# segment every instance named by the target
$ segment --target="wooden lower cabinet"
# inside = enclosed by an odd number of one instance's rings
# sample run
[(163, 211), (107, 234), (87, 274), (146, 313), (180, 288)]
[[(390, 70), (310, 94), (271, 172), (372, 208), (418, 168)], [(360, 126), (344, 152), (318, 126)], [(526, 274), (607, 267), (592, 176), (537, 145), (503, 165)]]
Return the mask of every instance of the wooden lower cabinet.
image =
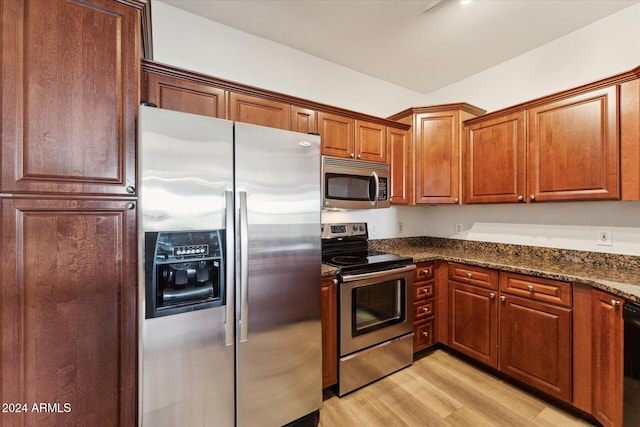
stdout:
[(593, 289), (592, 294), (592, 368), (592, 382), (593, 386), (592, 403), (592, 415), (606, 427), (621, 427), (623, 422), (624, 368), (624, 327), (622, 315), (622, 300), (608, 293)]
[[(137, 331), (136, 212), (134, 202), (79, 199), (38, 199), (13, 197), (1, 199), (2, 219), (2, 273), (1, 282), (2, 366), (1, 389), (2, 401), (8, 403), (28, 403), (28, 413), (1, 414), (0, 425), (10, 426), (19, 425), (61, 426), (80, 425), (111, 425), (132, 426), (137, 424)], [(47, 403), (60, 409), (53, 412), (39, 412), (31, 410), (34, 403)]]
[(552, 305), (510, 295), (501, 295), (499, 314), (500, 319), (499, 362), (499, 370), (530, 385), (548, 394), (569, 402), (571, 401), (572, 382), (571, 309)]
[(436, 311), (434, 262), (417, 263), (414, 275), (414, 300), (413, 304), (414, 328), (414, 353), (427, 348), (437, 342), (434, 329)]
[(337, 320), (338, 316), (337, 309), (337, 284), (334, 277), (330, 277), (322, 279), (321, 290), (321, 307), (322, 329), (322, 365), (323, 387), (324, 388), (337, 384), (338, 374), (338, 329)]

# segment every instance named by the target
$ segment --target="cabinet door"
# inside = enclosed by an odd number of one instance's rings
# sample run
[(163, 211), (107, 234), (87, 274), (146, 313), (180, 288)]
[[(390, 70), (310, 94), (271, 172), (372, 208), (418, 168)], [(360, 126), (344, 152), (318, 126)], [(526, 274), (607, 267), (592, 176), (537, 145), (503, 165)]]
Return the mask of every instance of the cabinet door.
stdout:
[(499, 370), (548, 394), (570, 402), (572, 379), (571, 375), (572, 359), (572, 350), (571, 346), (572, 328), (571, 309), (559, 307), (509, 295), (502, 295), (500, 306), (500, 357)]
[(355, 120), (355, 150), (357, 159), (381, 162), (387, 162), (387, 144), (386, 126), (359, 120)]
[(524, 127), (524, 112), (518, 112), (502, 117), (475, 123), (466, 127), (465, 152), (465, 203), (498, 203), (523, 201), (525, 194), (525, 150)]
[(592, 294), (593, 356), (593, 416), (606, 427), (617, 427), (622, 426), (623, 409), (624, 367), (624, 325), (622, 315), (622, 306), (620, 298), (607, 293), (593, 289)]
[(321, 138), (321, 154), (326, 155), (350, 158), (355, 158), (354, 139), (354, 119), (334, 114), (318, 112), (318, 128)]
[(414, 121), (417, 127), (415, 132), (416, 168), (416, 203), (459, 203), (459, 173), (460, 151), (459, 146), (460, 142), (459, 135), (459, 112), (455, 111), (419, 114)]
[(337, 383), (338, 373), (338, 351), (337, 344), (338, 340), (337, 333), (337, 286), (333, 278), (322, 279), (321, 292), (321, 307), (322, 329), (322, 361), (323, 389)]
[(535, 201), (564, 200), (615, 199), (620, 198), (619, 173), (618, 102), (617, 88), (614, 86), (542, 105), (528, 110), (528, 143), (527, 166), (528, 173), (527, 186), (530, 199)]
[(292, 105), (292, 115), (291, 130), (293, 131), (305, 133), (314, 133), (318, 132), (317, 117), (317, 111), (310, 109)]
[(0, 73), (2, 95), (2, 192), (86, 193), (128, 194), (135, 186), (135, 120), (138, 104), (140, 15), (138, 10), (116, 1), (106, 0), (68, 1), (63, 0), (35, 1), (14, 0), (2, 2), (2, 44), (2, 69)]
[(137, 324), (136, 247), (135, 210), (127, 209), (124, 201), (44, 200), (11, 198), (2, 200), (2, 263), (1, 316), (3, 340), (1, 390), (3, 402), (41, 402), (60, 405), (60, 412), (29, 412), (25, 414), (2, 414), (6, 425), (68, 426), (73, 425), (137, 425)]
[(149, 72), (145, 72), (143, 80), (147, 87), (147, 100), (155, 104), (160, 108), (218, 118), (226, 118), (225, 105), (226, 93), (223, 89), (182, 79)]
[(290, 130), (291, 124), (291, 104), (259, 97), (231, 92), (229, 96), (230, 101), (229, 114), (229, 120), (236, 121), (285, 130)]
[(413, 182), (413, 166), (411, 161), (410, 140), (408, 132), (401, 129), (387, 127), (388, 158), (390, 165), (391, 193), (390, 195), (392, 204), (412, 204)]
[(466, 354), (481, 362), (493, 367), (497, 367), (498, 354), (497, 350), (498, 328), (498, 312), (496, 300), (496, 292), (483, 288), (467, 285), (453, 281), (449, 281), (450, 296), (449, 301), (449, 346), (454, 349)]

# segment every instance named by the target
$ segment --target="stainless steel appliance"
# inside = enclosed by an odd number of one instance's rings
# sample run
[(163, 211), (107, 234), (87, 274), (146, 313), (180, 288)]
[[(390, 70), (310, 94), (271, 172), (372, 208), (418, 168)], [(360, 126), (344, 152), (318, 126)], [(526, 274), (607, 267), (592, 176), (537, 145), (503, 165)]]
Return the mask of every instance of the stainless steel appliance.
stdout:
[(626, 301), (623, 307), (624, 331), (624, 390), (623, 423), (625, 427), (640, 426), (640, 304), (630, 301)]
[(347, 159), (322, 155), (322, 206), (326, 208), (347, 209), (360, 209), (385, 208), (390, 206), (389, 168), (388, 164), (367, 161)]
[(142, 106), (139, 111), (140, 253), (140, 410), (139, 417), (141, 426), (280, 426), (293, 422), (315, 425), (322, 400), (320, 298), (320, 162), (319, 137)]
[(366, 223), (351, 223), (347, 224), (322, 224), (322, 246), (323, 262), (340, 268), (338, 276), (339, 350), (338, 396), (341, 396), (387, 375), (412, 364), (413, 358), (413, 295), (412, 291), (414, 266), (413, 259), (368, 249), (368, 232)]

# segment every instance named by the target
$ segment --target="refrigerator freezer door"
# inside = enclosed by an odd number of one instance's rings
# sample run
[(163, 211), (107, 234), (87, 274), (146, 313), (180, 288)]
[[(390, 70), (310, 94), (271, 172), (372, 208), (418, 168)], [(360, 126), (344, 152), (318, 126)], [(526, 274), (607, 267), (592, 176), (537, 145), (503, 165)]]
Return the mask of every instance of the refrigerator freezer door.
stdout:
[[(233, 218), (227, 218), (226, 205), (233, 204), (233, 126), (232, 122), (149, 107), (139, 107), (139, 125), (140, 223), (139, 227), (141, 255), (139, 283), (144, 284), (145, 260), (143, 237), (145, 232), (208, 230), (222, 230), (234, 227)], [(233, 334), (234, 314), (234, 297), (227, 298), (222, 306), (150, 319), (145, 319), (145, 287), (140, 285), (140, 351), (140, 424), (145, 427), (182, 426), (233, 426), (235, 389), (234, 368), (234, 338), (229, 339), (229, 333)], [(227, 273), (233, 267), (234, 251), (232, 247), (224, 252)], [(232, 328), (224, 328), (227, 320), (232, 324)], [(226, 283), (231, 289), (234, 283)]]
[(247, 282), (246, 290), (241, 294), (242, 286), (237, 286), (237, 301), (242, 301), (236, 311), (238, 319), (237, 356), (237, 426), (278, 426), (286, 424), (319, 409), (322, 402), (321, 365), (320, 282), (321, 249), (320, 244), (320, 168), (319, 137), (244, 124), (235, 123), (237, 228), (239, 232), (237, 255), (236, 266), (246, 265), (237, 269), (237, 283)]

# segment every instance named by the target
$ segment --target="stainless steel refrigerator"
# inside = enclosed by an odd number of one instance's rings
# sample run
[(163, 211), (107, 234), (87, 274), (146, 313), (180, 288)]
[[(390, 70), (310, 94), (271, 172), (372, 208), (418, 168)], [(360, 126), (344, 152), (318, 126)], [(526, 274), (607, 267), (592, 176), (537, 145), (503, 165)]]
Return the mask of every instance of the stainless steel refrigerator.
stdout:
[(321, 369), (320, 280), (320, 170), (319, 137), (143, 106), (139, 110), (139, 245), (140, 249), (139, 416), (141, 426), (256, 426), (277, 427), (302, 419), (305, 424), (316, 417), (322, 402)]

